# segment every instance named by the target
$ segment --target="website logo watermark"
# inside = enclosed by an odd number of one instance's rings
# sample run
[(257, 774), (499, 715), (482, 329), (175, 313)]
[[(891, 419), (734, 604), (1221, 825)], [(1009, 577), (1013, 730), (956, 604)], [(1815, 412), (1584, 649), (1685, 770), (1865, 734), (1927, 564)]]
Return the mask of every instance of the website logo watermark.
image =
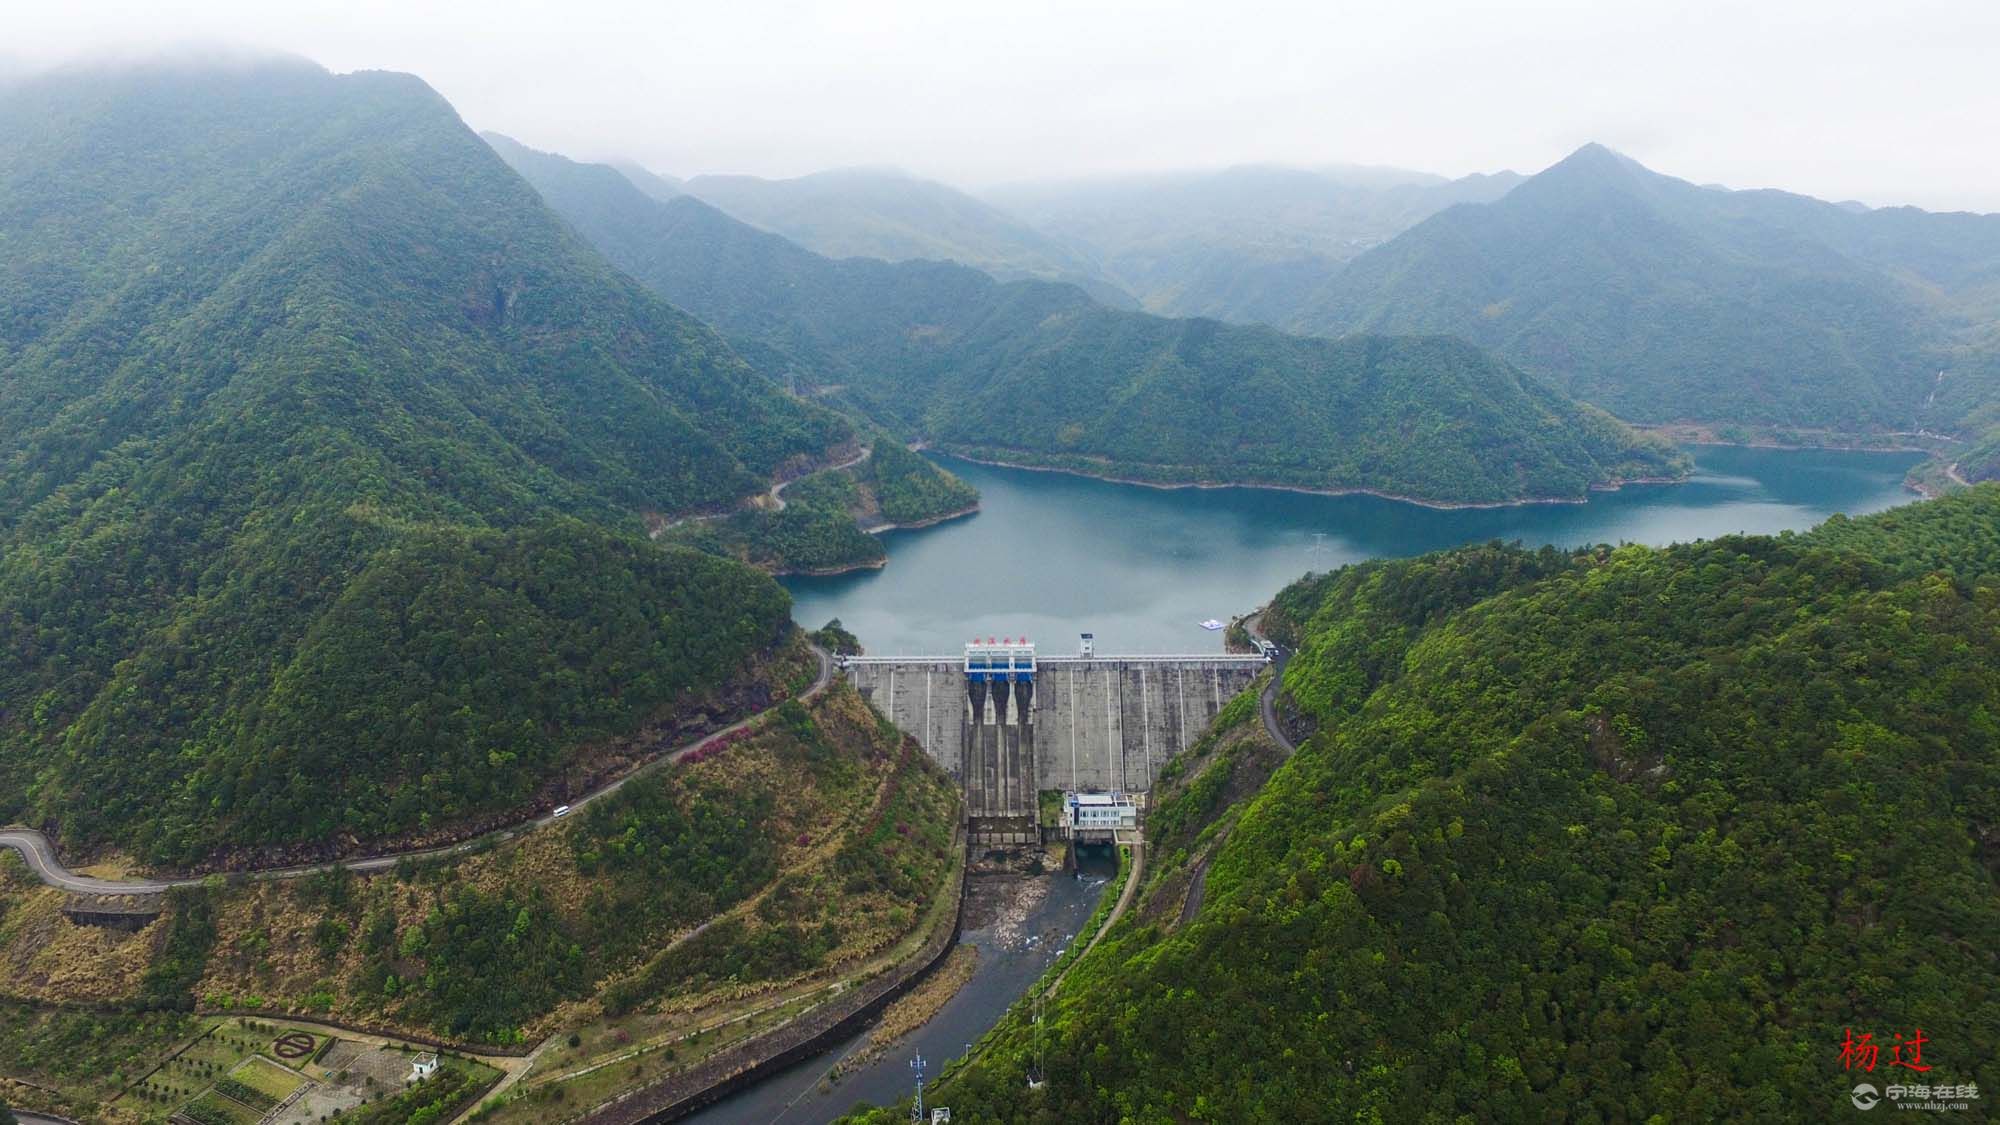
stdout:
[[(1879, 1089), (1872, 1081), (1856, 1084), (1848, 1092), (1849, 1101), (1857, 1110), (1871, 1110), (1886, 1101), (1892, 1109), (1942, 1112), (1966, 1110), (1979, 1100), (1980, 1092), (1976, 1084), (1953, 1084), (1927, 1079), (1920, 1083), (1889, 1083)], [(1844, 1071), (1873, 1072), (1880, 1063), (1883, 1044), (1877, 1043), (1873, 1032), (1865, 1032), (1858, 1036), (1848, 1027), (1838, 1056)], [(1898, 1031), (1887, 1045), (1889, 1053), (1885, 1069), (1905, 1069), (1924, 1076), (1934, 1068), (1923, 1061), (1923, 1046), (1930, 1041), (1919, 1027), (1908, 1040)]]

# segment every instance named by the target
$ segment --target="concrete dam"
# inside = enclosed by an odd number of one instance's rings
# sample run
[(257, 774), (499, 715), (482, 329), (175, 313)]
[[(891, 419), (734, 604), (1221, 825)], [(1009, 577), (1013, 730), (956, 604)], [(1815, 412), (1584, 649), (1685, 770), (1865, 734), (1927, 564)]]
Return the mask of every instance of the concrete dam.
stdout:
[(1149, 791), (1164, 763), (1199, 738), (1221, 706), (1247, 686), (1268, 661), (1261, 655), (1096, 655), (1087, 644), (1079, 655), (1038, 656), (1026, 640), (968, 644), (965, 656), (845, 657), (840, 663), (851, 684), (897, 727), (917, 739), (947, 771), (962, 782), (975, 838), (996, 842), (1022, 842), (1035, 831), (1038, 790), (1133, 793)]

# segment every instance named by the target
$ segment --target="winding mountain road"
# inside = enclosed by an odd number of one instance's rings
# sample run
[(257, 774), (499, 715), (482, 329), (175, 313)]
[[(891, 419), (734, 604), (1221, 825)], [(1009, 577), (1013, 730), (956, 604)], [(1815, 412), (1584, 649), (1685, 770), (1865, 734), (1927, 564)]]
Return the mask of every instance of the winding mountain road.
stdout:
[(1281, 690), (1286, 663), (1290, 655), (1288, 651), (1272, 642), (1260, 632), (1261, 612), (1243, 619), (1245, 630), (1255, 639), (1270, 646), (1274, 654), (1272, 676), (1260, 695), (1260, 713), (1267, 732), (1288, 756), (1296, 752), (1297, 746), (1286, 733), (1278, 720), (1275, 706), (1277, 694)]
[[(771, 503), (769, 511), (784, 511), (786, 504), (782, 497), (783, 490), (791, 484), (822, 472), (837, 471), (853, 467), (869, 459), (872, 454), (872, 446), (862, 447), (858, 454), (846, 461), (812, 470), (794, 478), (774, 483), (766, 494)], [(649, 538), (657, 540), (667, 531), (685, 524), (705, 522), (727, 518), (733, 511), (686, 516), (660, 525), (649, 532)]]
[[(29, 870), (42, 882), (71, 892), (90, 894), (158, 894), (177, 887), (200, 885), (202, 877), (114, 880), (76, 874), (63, 867), (46, 835), (30, 828), (0, 828), (0, 846), (21, 853)], [(452, 845), (415, 849), (350, 860), (231, 873), (259, 879), (293, 879), (341, 867), (363, 873), (388, 869), (405, 859), (417, 860), (460, 854), (490, 844), (510, 840), (553, 823), (557, 817), (550, 812)], [(760, 721), (770, 711), (766, 710), (710, 733), (603, 784), (568, 803), (572, 812), (615, 792), (634, 779), (680, 759), (700, 747)], [(836, 668), (830, 654), (816, 645), (811, 646), (819, 666), (815, 682), (797, 698), (804, 700), (817, 696), (830, 685)]]
[[(1261, 612), (1243, 619), (1245, 631), (1262, 644), (1268, 645), (1272, 654), (1272, 675), (1260, 694), (1259, 703), (1261, 720), (1268, 735), (1288, 758), (1298, 749), (1278, 720), (1276, 703), (1289, 653), (1260, 632)], [(1193, 868), (1188, 893), (1183, 900), (1178, 923), (1185, 925), (1196, 917), (1205, 898), (1205, 885), (1213, 850), (1198, 859)]]
[(858, 454), (846, 461), (831, 465), (773, 485), (769, 492), (773, 511), (784, 511), (786, 504), (781, 495), (784, 489), (791, 484), (823, 472), (841, 471), (856, 466), (869, 459), (872, 454), (872, 446), (866, 446), (861, 448)]

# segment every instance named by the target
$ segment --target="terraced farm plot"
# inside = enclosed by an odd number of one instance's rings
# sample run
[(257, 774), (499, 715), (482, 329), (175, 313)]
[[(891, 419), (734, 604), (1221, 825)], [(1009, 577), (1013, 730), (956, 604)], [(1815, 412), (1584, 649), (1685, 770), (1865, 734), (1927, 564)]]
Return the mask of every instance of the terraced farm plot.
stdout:
[(259, 1056), (253, 1056), (232, 1071), (228, 1078), (267, 1098), (274, 1104), (290, 1096), (304, 1082), (301, 1078), (270, 1060)]
[(261, 1113), (266, 1112), (275, 1105), (277, 1100), (228, 1076), (218, 1080), (213, 1088), (213, 1092), (229, 1100), (248, 1107)]
[(200, 1125), (256, 1125), (263, 1115), (263, 1111), (246, 1105), (226, 1096), (218, 1089), (212, 1088), (178, 1111), (170, 1120), (186, 1119)]
[(114, 1107), (150, 1118), (205, 1091), (255, 1051), (256, 1043), (235, 1020), (218, 1020), (205, 1023), (201, 1032), (134, 1084), (112, 1103)]
[[(284, 1028), (250, 1018), (221, 1018), (205, 1023), (203, 1030), (111, 1103), (114, 1108), (145, 1121), (171, 1121), (201, 1125), (227, 1125), (240, 1121), (256, 1122), (310, 1079), (268, 1056)], [(296, 1033), (300, 1039), (310, 1039), (309, 1053), (335, 1042), (328, 1037)]]

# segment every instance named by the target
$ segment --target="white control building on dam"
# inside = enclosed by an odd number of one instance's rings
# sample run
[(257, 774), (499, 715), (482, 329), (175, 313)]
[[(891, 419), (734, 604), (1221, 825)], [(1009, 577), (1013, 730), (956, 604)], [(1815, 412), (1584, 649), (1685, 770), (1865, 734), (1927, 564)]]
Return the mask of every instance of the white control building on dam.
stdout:
[(1027, 639), (974, 640), (960, 656), (862, 656), (842, 658), (841, 667), (852, 684), (900, 729), (916, 738), (949, 773), (962, 781), (974, 841), (1028, 842), (1035, 837), (1038, 791), (1147, 793), (1165, 762), (1198, 739), (1220, 708), (1248, 685), (1268, 661), (1263, 654), (1098, 655), (1087, 636), (1076, 655), (1039, 655)]

